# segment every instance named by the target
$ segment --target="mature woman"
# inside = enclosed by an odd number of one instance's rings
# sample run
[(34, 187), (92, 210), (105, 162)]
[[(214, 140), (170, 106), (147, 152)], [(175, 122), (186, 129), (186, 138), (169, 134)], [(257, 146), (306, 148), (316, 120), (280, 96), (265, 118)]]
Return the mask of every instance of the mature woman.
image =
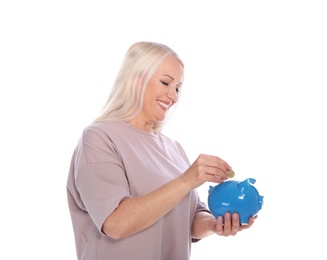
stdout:
[(186, 154), (180, 144), (160, 132), (168, 117), (168, 113), (178, 101), (184, 77), (184, 64), (173, 50), (162, 44), (150, 42), (137, 42), (129, 48), (106, 103), (102, 112), (94, 122), (85, 128), (73, 154), (67, 185), (68, 200), (74, 231), (78, 259), (99, 260), (107, 259), (122, 260), (128, 259), (151, 260), (186, 260), (190, 258), (192, 243), (212, 234), (224, 236), (234, 235), (241, 230), (251, 227), (256, 217), (250, 218), (249, 225), (241, 227), (237, 213), (232, 216), (228, 213), (222, 218), (215, 219), (208, 210), (205, 204), (201, 202), (195, 188), (206, 182), (220, 183), (228, 179), (228, 171), (232, 169), (224, 160), (215, 156), (201, 154), (194, 163), (190, 164)]

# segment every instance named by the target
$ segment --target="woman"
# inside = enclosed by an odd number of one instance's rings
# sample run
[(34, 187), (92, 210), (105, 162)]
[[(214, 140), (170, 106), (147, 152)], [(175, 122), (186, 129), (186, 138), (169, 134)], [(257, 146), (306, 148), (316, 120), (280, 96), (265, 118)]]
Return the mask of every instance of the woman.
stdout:
[(175, 260), (190, 259), (191, 243), (213, 234), (224, 236), (234, 235), (241, 230), (251, 227), (256, 217), (250, 218), (249, 225), (241, 227), (237, 213), (232, 216), (228, 213), (222, 218), (215, 219), (208, 210), (205, 204), (201, 202), (195, 188), (206, 182), (220, 183), (228, 179), (228, 173), (231, 169), (230, 165), (219, 157), (201, 154), (191, 166), (181, 145), (160, 132), (168, 117), (168, 113), (178, 101), (184, 77), (184, 65), (176, 53), (165, 45), (151, 42), (139, 42), (132, 45), (127, 52), (123, 63), (104, 108), (99, 117), (91, 124), (85, 128), (73, 155), (67, 185), (68, 200), (74, 231), (78, 259), (100, 260), (104, 259)]

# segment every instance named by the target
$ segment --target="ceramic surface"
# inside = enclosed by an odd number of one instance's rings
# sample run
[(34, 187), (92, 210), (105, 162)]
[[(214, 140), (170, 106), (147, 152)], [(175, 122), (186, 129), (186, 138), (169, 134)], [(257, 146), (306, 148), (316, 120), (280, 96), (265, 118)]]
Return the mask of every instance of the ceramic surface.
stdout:
[(208, 199), (208, 205), (211, 212), (215, 217), (222, 216), (227, 212), (233, 213), (236, 212), (239, 214), (241, 224), (247, 224), (250, 217), (255, 215), (262, 209), (263, 201), (264, 197), (260, 195), (257, 189), (252, 185), (257, 181), (253, 178), (248, 178), (243, 181), (229, 180), (215, 186), (210, 186), (209, 190)]

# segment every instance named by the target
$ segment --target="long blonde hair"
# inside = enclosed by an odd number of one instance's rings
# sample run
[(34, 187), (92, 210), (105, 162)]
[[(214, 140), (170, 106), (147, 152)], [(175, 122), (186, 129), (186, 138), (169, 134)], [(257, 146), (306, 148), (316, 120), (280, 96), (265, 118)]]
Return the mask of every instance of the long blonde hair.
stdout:
[[(125, 56), (110, 93), (99, 116), (93, 121), (98, 122), (107, 120), (124, 121), (129, 121), (135, 118), (140, 113), (143, 103), (144, 92), (148, 82), (152, 76), (165, 59), (170, 55), (177, 58), (184, 67), (183, 63), (175, 51), (163, 44), (152, 42), (136, 42), (128, 50)], [(153, 130), (160, 132), (166, 120), (155, 123)]]

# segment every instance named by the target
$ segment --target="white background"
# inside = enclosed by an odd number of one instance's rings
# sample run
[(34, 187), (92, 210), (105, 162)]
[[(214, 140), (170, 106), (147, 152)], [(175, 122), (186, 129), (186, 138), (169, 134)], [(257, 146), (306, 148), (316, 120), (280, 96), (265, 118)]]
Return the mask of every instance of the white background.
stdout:
[[(0, 131), (1, 173), (0, 192), (1, 212), (0, 219), (2, 243), (0, 259), (75, 259), (75, 249), (65, 187), (71, 155), (82, 130), (97, 114), (106, 98), (127, 48), (136, 41), (146, 40), (162, 42), (176, 50), (185, 63), (185, 79), (181, 101), (164, 132), (182, 143), (192, 162), (201, 153), (215, 154), (227, 160), (236, 172), (235, 180), (251, 177), (257, 180), (255, 185), (265, 201), (255, 225), (250, 229), (228, 238), (212, 236), (193, 245), (192, 260), (228, 258), (233, 259), (309, 259), (327, 259), (326, 246), (326, 173), (327, 137), (326, 117), (327, 109), (326, 95), (327, 79), (327, 8), (323, 1), (278, 1), (178, 1), (153, 1), (147, 0), (131, 1), (5, 1), (0, 2), (0, 100), (1, 126)], [(199, 188), (201, 198), (207, 199), (208, 183)]]

